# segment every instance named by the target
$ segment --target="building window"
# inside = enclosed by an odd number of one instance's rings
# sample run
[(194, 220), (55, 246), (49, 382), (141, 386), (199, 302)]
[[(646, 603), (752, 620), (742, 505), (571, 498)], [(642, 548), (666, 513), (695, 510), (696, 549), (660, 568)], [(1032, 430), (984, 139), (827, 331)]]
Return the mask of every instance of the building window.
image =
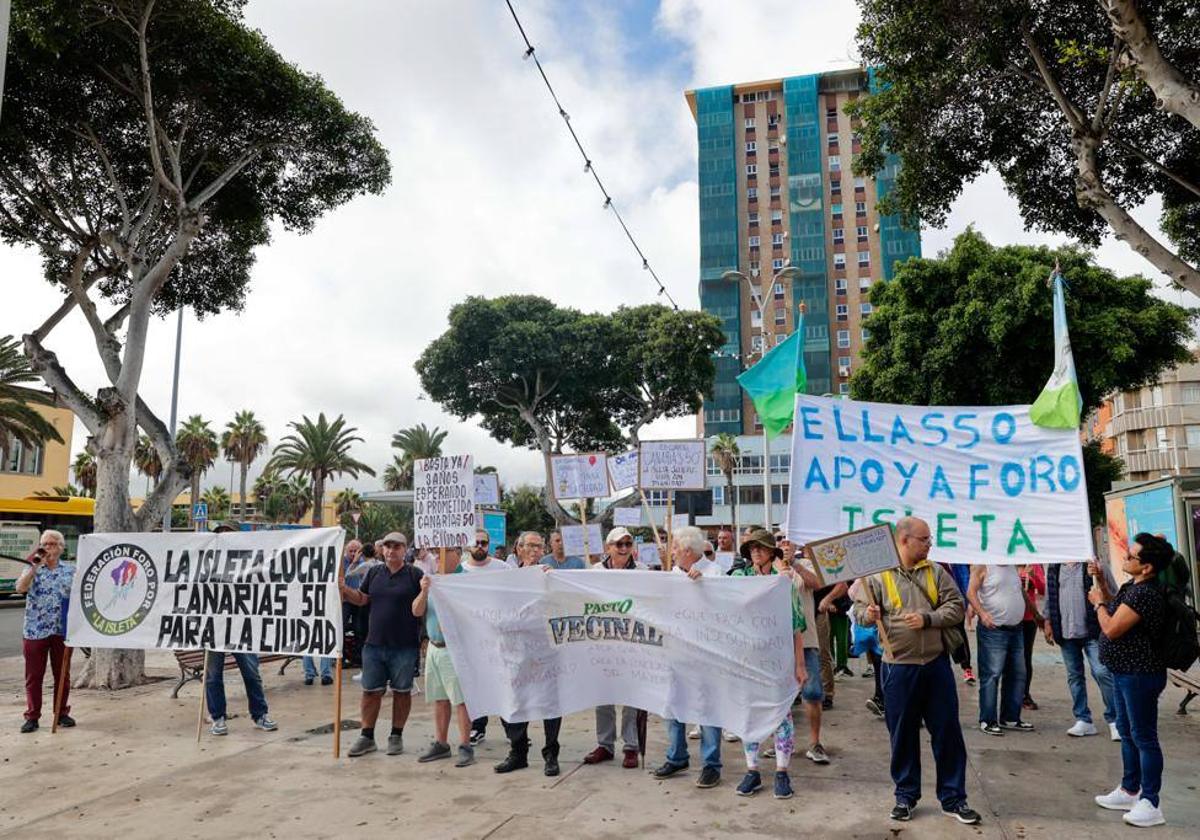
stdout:
[(840, 253), (836, 253), (833, 258), (835, 270), (845, 270), (846, 262), (845, 254)]
[(1160, 427), (1156, 429), (1157, 448), (1161, 452), (1169, 452), (1168, 429)]
[[(1200, 404), (1200, 383), (1183, 383), (1181, 387), (1182, 401), (1186, 405)], [(1120, 400), (1120, 394), (1117, 399)], [(1118, 408), (1118, 411), (1122, 409)]]
[(756, 154), (756, 141), (750, 141), (745, 143), (745, 150), (747, 154)]
[(751, 348), (754, 353), (761, 353), (763, 348), (763, 341), (761, 335), (756, 335), (751, 337)]
[(756, 329), (761, 327), (762, 321), (761, 312), (756, 308), (751, 311), (750, 316), (751, 326)]
[(773, 129), (777, 127), (779, 122), (779, 118), (778, 115), (768, 115), (768, 125), (769, 129)]
[(859, 277), (859, 288), (860, 292), (869, 290), (872, 284), (872, 280), (868, 277)]
[(755, 119), (752, 117), (745, 119), (745, 128), (751, 130), (755, 129)]
[(756, 201), (758, 196), (757, 197), (758, 191), (756, 187), (751, 187), (747, 189), (747, 197), (748, 201)]
[(749, 246), (752, 248), (758, 248), (760, 245), (760, 237), (756, 235), (749, 237)]
[(774, 163), (769, 165), (769, 177), (777, 177), (780, 173), (779, 165), (776, 163)]
[(867, 211), (866, 210), (866, 202), (856, 202), (855, 207), (857, 216), (865, 216)]
[(868, 329), (861, 329), (861, 341), (865, 342), (870, 339), (870, 333)]
[(840, 356), (838, 362), (840, 368), (850, 369), (852, 364), (852, 358), (849, 356)]
[(780, 246), (783, 244), (784, 236), (783, 232), (779, 232), (772, 235), (772, 244), (776, 246)]
[(837, 347), (845, 349), (850, 348), (851, 344), (849, 330), (837, 330)]
[(0, 451), (0, 472), (28, 475), (41, 475), (43, 470), (44, 448), (39, 445), (28, 447), (15, 438), (10, 438), (10, 448)]
[(774, 344), (777, 346), (783, 343), (783, 342), (788, 337), (784, 334), (776, 334), (774, 337)]
[(757, 170), (757, 164), (746, 164), (746, 174), (749, 176), (756, 176)]
[(870, 253), (867, 251), (859, 251), (857, 256), (858, 260), (858, 265), (861, 267), (865, 267), (870, 265)]
[(833, 236), (833, 241), (836, 245), (844, 242), (844, 228), (838, 227), (832, 228)]
[(789, 493), (789, 486), (785, 484), (773, 484), (771, 489), (772, 491), (772, 503), (776, 505), (787, 504)]
[(858, 241), (861, 242), (867, 241), (868, 235), (868, 228), (865, 226), (856, 226), (856, 233)]
[[(774, 318), (776, 326), (781, 326), (786, 324), (786, 309), (777, 306), (774, 311)], [(781, 336), (777, 335), (776, 338), (778, 344)]]
[(829, 171), (833, 172), (840, 171), (841, 167), (839, 155), (830, 155), (828, 159)]
[(788, 474), (790, 470), (791, 457), (790, 454), (772, 454), (770, 457), (770, 469), (772, 474)]
[(827, 120), (837, 120), (837, 107), (827, 108)]
[(854, 181), (855, 191), (865, 190), (865, 178), (861, 176), (855, 177)]
[(724, 484), (717, 484), (711, 487), (713, 506), (723, 506), (725, 503), (725, 490), (726, 488)]
[(850, 391), (850, 386), (848, 382), (840, 382), (839, 385), (839, 394), (844, 395), (848, 395)]
[(751, 271), (758, 271), (760, 268), (760, 264), (758, 260), (753, 260), (749, 262), (749, 267)]
[(832, 178), (830, 181), (830, 189), (832, 195), (840, 195), (841, 191), (841, 184), (840, 179)]
[(836, 132), (828, 134), (828, 145), (832, 147), (837, 146), (839, 141), (839, 137)]
[(776, 199), (780, 197), (780, 192), (781, 188), (778, 186), (771, 186), (770, 189), (770, 199)]
[(839, 220), (843, 213), (843, 207), (841, 203), (832, 203), (830, 206), (831, 214), (835, 220)]
[(1152, 386), (1151, 393), (1151, 403), (1153, 407), (1163, 407), (1163, 390), (1160, 385)]
[(860, 305), (860, 313), (863, 315), (868, 315), (872, 313), (873, 309), (872, 304), (868, 302), (862, 302)]
[(771, 210), (771, 219), (773, 223), (782, 223), (782, 210), (778, 209)]
[(774, 258), (772, 264), (773, 270), (778, 271), (784, 267), (785, 260), (781, 258)]
[(776, 300), (782, 300), (784, 297), (784, 287), (782, 283), (776, 282), (773, 287), (773, 293)]
[(836, 312), (837, 320), (842, 321), (848, 321), (848, 304), (836, 304)]
[(841, 295), (845, 294), (847, 290), (847, 282), (845, 278), (837, 278), (835, 281), (835, 288), (837, 293)]
[(758, 212), (750, 212), (748, 215), (748, 221), (750, 226), (757, 226), (759, 223), (759, 216)]
[(1186, 427), (1186, 433), (1187, 447), (1190, 449), (1196, 449), (1200, 450), (1200, 426), (1192, 425)]

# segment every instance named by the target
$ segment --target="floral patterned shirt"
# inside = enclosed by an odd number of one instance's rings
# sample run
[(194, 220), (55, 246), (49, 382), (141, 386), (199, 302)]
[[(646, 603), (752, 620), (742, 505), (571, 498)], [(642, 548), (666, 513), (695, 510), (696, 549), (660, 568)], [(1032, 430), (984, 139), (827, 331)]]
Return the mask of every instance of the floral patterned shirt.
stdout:
[(66, 605), (70, 596), (72, 582), (76, 567), (74, 563), (60, 561), (53, 570), (43, 564), (36, 569), (32, 584), (26, 595), (23, 637), (29, 640), (39, 640), (55, 635), (66, 636)]

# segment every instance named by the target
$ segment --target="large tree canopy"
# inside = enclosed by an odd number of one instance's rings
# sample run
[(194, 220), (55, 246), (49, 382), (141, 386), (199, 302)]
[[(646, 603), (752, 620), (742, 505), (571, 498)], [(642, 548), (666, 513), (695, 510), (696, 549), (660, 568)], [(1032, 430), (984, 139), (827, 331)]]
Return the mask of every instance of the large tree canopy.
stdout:
[[(294, 230), (307, 231), (321, 214), (363, 192), (381, 192), (390, 178), (387, 158), (368, 119), (348, 111), (320, 79), (290, 64), (240, 18), (244, 0), (15, 0), (3, 115), (0, 125), (0, 242), (37, 247), (42, 253), (45, 279), (62, 291), (62, 304), (23, 338), (30, 364), (89, 430), (88, 447), (97, 462), (96, 527), (106, 531), (146, 530), (159, 521), (191, 473), (165, 426), (138, 394), (150, 317), (186, 305), (202, 315), (242, 305), (256, 246), (266, 245), (273, 222)], [(82, 315), (108, 381), (94, 392), (79, 387), (46, 344), (48, 338), (76, 307)], [(155, 488), (136, 513), (129, 502), (129, 473), (140, 427), (152, 442), (163, 468)], [(140, 658), (100, 652), (89, 660), (82, 682), (119, 688), (141, 678)]]
[[(703, 393), (711, 389), (715, 371), (712, 355), (724, 341), (718, 319), (700, 312), (675, 312), (661, 305), (623, 308), (611, 315), (581, 313), (536, 296), (507, 296), (493, 299), (471, 297), (451, 309), (448, 330), (428, 346), (416, 364), (425, 392), (462, 420), (479, 415), (482, 426), (498, 440), (536, 449), (544, 455), (547, 488), (551, 486), (550, 454), (566, 451), (609, 450), (637, 443), (639, 429), (656, 418), (698, 411)], [(567, 517), (559, 506), (547, 498), (548, 509), (561, 520)]]
[[(1060, 0), (1052, 3), (1024, 0), (911, 2), (907, 0), (859, 0), (863, 15), (858, 39), (864, 62), (878, 67), (876, 93), (853, 106), (862, 119), (862, 152), (855, 161), (855, 172), (868, 175), (884, 167), (891, 152), (904, 161), (885, 207), (939, 226), (964, 185), (992, 166), (1000, 174), (1029, 226), (1063, 233), (1093, 247), (1110, 230), (1178, 284), (1200, 294), (1200, 91), (1200, 19), (1191, 0), (1164, 0), (1136, 3), (1130, 0)], [(1160, 242), (1129, 213), (1155, 194), (1163, 201), (1162, 227), (1173, 244)]]

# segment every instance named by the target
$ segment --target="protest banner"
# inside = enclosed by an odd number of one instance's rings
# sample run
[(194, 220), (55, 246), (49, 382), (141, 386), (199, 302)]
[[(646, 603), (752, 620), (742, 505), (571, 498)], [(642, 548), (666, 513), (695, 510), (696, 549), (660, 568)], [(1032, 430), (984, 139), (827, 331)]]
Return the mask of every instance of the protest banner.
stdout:
[(564, 526), (560, 529), (563, 542), (564, 553), (569, 556), (581, 556), (586, 559), (589, 554), (600, 553), (603, 549), (603, 537), (600, 524), (595, 522), (583, 525), (572, 525)]
[(614, 526), (635, 527), (640, 526), (642, 521), (642, 509), (633, 507), (617, 507), (613, 509), (613, 520)]
[(466, 547), (473, 543), (477, 525), (473, 460), (471, 455), (456, 455), (414, 460), (413, 487), (414, 546), (418, 548)]
[(496, 714), (511, 722), (549, 719), (606, 704), (623, 704), (667, 718), (723, 727), (749, 741), (762, 741), (776, 729), (796, 696), (790, 581), (780, 576), (691, 580), (682, 575), (621, 571), (569, 571), (544, 574), (539, 570), (525, 569), (501, 575), (457, 575), (434, 579), (431, 593), (471, 718)]
[(476, 506), (498, 506), (500, 502), (500, 494), (498, 476), (494, 473), (484, 473), (474, 475), (474, 498)]
[(569, 455), (551, 455), (552, 480), (555, 497), (559, 499), (577, 499), (602, 498), (609, 495), (609, 482), (606, 463), (607, 459), (605, 453), (585, 453)]
[(76, 647), (213, 651), (339, 657), (342, 649), (341, 604), (338, 579), (344, 532), (339, 528), (316, 529), (219, 533), (94, 533), (81, 536), (68, 613), (67, 644)]
[(931, 559), (949, 562), (995, 564), (1074, 562), (1091, 556), (1090, 526), (1080, 439), (1075, 430), (1038, 427), (1029, 420), (1029, 406), (983, 407), (923, 407), (869, 403), (800, 395), (796, 402), (787, 529), (791, 541), (802, 544), (913, 515), (928, 521), (932, 532)]
[(891, 526), (887, 524), (868, 527), (827, 539), (810, 542), (804, 547), (805, 555), (813, 562), (814, 570), (825, 586), (870, 575), (900, 566), (900, 560)]
[(640, 443), (638, 460), (639, 486), (644, 490), (705, 490), (706, 445), (705, 440), (682, 440), (644, 441)]
[(612, 491), (619, 492), (625, 489), (638, 487), (638, 450), (635, 449), (607, 457), (607, 462)]

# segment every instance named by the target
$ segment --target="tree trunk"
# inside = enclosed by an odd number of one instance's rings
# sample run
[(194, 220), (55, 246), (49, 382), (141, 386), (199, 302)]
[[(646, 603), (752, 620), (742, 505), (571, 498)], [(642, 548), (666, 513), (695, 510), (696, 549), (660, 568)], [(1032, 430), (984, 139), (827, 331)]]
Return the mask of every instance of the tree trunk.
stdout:
[(245, 521), (245, 515), (247, 496), (247, 477), (249, 464), (244, 461), (239, 462), (240, 470), (239, 498), (238, 521)]
[(190, 483), (190, 499), (188, 515), (189, 528), (194, 531), (196, 527), (195, 512), (195, 507), (199, 499), (201, 474), (199, 470), (193, 472)]
[(313, 475), (314, 480), (313, 485), (313, 512), (312, 517), (313, 527), (322, 527), (323, 523), (323, 514), (324, 476), (318, 472), (314, 472)]
[(1115, 35), (1123, 41), (1133, 59), (1133, 67), (1137, 75), (1154, 93), (1158, 106), (1186, 120), (1196, 128), (1200, 128), (1200, 90), (1163, 56), (1155, 39), (1138, 11), (1136, 0), (1100, 0), (1100, 5), (1109, 17)]
[(739, 536), (737, 532), (738, 525), (737, 518), (737, 492), (733, 477), (732, 471), (725, 474), (726, 482), (726, 491), (731, 508), (731, 528), (733, 529), (735, 546), (738, 544)]

